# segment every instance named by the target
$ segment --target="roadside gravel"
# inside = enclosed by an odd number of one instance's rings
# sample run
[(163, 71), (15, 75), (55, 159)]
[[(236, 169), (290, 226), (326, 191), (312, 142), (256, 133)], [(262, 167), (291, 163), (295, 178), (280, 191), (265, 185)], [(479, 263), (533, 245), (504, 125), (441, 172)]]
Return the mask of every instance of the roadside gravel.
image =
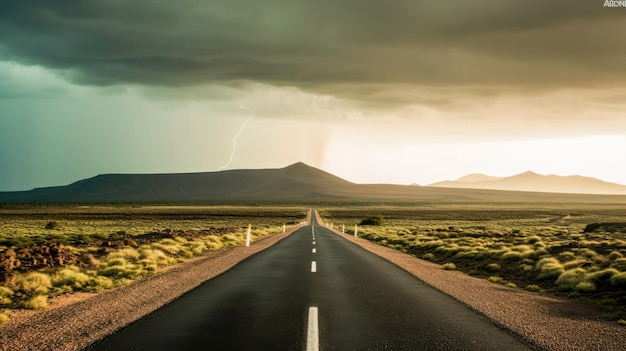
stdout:
[(602, 313), (591, 306), (581, 304), (573, 300), (563, 299), (506, 287), (481, 279), (469, 276), (457, 271), (442, 270), (441, 266), (383, 246), (333, 230), (337, 234), (373, 253), (384, 258), (402, 268), (426, 283), (444, 292), (503, 327), (510, 330), (532, 344), (536, 345), (538, 349), (565, 351), (573, 350), (626, 351), (626, 328), (614, 322), (601, 319)]
[(299, 228), (289, 228), (285, 233), (275, 234), (255, 242), (249, 247), (238, 247), (215, 251), (210, 251), (179, 265), (174, 266), (160, 274), (148, 277), (127, 286), (97, 294), (80, 294), (76, 297), (79, 301), (71, 302), (72, 297), (65, 298), (61, 297), (52, 308), (42, 311), (22, 311), (13, 315), (10, 321), (0, 327), (0, 351), (51, 350), (67, 351), (82, 350), (92, 343), (159, 308), (210, 279), (226, 271), (250, 256), (269, 247)]

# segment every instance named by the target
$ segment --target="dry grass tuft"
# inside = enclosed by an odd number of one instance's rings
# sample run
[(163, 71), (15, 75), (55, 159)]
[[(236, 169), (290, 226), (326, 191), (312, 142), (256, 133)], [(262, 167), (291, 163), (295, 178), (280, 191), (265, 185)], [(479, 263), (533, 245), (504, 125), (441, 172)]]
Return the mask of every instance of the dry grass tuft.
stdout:
[(48, 305), (48, 297), (45, 295), (38, 295), (40, 296), (36, 296), (29, 300), (22, 303), (22, 307), (26, 309), (35, 310), (43, 309), (47, 307)]
[(12, 301), (11, 298), (14, 294), (12, 290), (7, 287), (1, 286), (0, 287), (0, 306), (2, 305), (6, 306), (10, 305)]
[(444, 270), (456, 270), (457, 268), (455, 264), (450, 262), (446, 263), (445, 262), (442, 266)]
[(0, 312), (0, 325), (7, 322), (10, 318), (8, 314), (7, 313), (3, 311), (4, 312)]
[(47, 290), (52, 287), (51, 277), (43, 273), (37, 272), (31, 272), (24, 275), (19, 275), (16, 279), (16, 284), (17, 288), (24, 291), (28, 293), (45, 294), (49, 291)]

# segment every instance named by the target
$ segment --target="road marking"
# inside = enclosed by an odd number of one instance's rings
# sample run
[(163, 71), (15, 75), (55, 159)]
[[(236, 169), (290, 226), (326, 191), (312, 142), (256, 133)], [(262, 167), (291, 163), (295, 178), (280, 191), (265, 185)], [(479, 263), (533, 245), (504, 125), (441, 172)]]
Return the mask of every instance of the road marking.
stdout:
[(308, 351), (319, 351), (319, 340), (318, 317), (318, 307), (310, 307), (308, 314), (308, 321), (306, 349)]
[(312, 261), (311, 266), (311, 272), (314, 273), (316, 272), (316, 261)]
[(314, 240), (313, 243), (314, 246), (316, 244)]
[(313, 248), (312, 251), (312, 253), (316, 253), (316, 248)]

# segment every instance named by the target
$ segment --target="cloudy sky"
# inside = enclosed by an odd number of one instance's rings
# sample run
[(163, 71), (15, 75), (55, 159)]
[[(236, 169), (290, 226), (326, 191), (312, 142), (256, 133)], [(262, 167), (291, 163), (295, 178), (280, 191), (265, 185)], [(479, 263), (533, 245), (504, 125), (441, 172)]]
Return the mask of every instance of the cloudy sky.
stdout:
[(626, 8), (603, 8), (604, 0), (494, 0), (454, 1), (424, 0), (356, 1), (225, 0), (221, 1), (113, 0), (1, 1), (0, 6), (0, 191), (66, 184), (102, 173), (158, 173), (214, 171), (219, 169), (284, 167), (299, 160), (358, 183), (427, 184), (472, 173), (506, 176), (530, 170), (544, 174), (583, 174), (626, 185), (626, 43)]

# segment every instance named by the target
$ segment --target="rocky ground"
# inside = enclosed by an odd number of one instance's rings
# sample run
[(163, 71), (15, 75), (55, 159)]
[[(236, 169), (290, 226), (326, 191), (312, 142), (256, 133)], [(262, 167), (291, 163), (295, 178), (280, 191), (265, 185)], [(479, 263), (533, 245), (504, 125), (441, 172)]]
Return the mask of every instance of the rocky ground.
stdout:
[(61, 267), (69, 265), (77, 265), (83, 267), (90, 267), (94, 265), (98, 258), (107, 254), (112, 251), (124, 246), (138, 247), (139, 245), (158, 241), (162, 239), (180, 237), (188, 239), (205, 236), (211, 234), (218, 235), (234, 231), (234, 228), (212, 228), (204, 230), (198, 230), (176, 231), (168, 229), (139, 235), (131, 236), (118, 240), (100, 240), (82, 243), (78, 243), (75, 247), (95, 247), (99, 249), (95, 252), (79, 255), (71, 248), (62, 244), (53, 243), (37, 245), (16, 249), (8, 249), (0, 252), (0, 285), (13, 285), (15, 278), (15, 272), (32, 270), (49, 267)]

